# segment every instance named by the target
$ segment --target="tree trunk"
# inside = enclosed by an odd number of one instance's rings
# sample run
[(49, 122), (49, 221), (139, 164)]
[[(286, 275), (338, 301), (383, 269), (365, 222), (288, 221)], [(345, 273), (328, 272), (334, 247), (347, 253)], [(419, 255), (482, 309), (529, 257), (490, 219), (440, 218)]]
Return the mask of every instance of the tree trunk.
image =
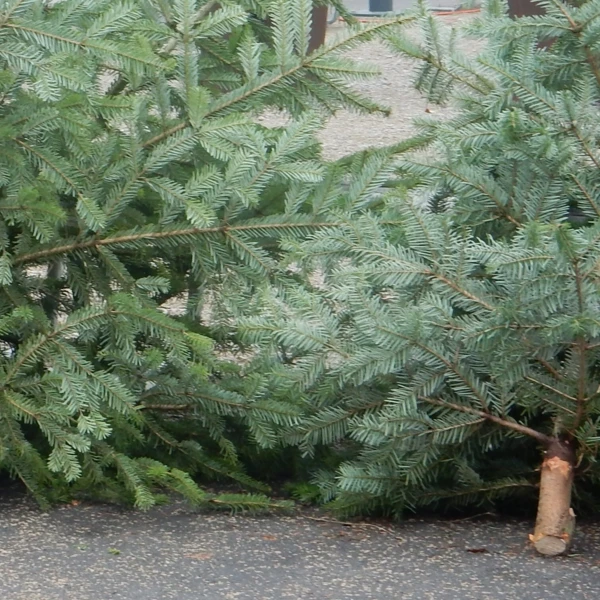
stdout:
[(575, 515), (570, 505), (575, 459), (575, 454), (569, 442), (565, 440), (555, 439), (547, 448), (541, 470), (541, 475), (538, 510), (534, 534), (529, 536), (536, 550), (543, 555), (556, 556), (567, 552), (571, 544), (575, 526)]

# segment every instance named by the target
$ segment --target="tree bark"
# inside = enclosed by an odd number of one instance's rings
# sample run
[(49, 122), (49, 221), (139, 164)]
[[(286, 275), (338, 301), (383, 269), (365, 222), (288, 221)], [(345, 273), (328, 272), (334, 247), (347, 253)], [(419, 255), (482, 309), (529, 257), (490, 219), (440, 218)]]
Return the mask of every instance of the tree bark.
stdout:
[(554, 439), (547, 448), (541, 470), (541, 475), (538, 510), (534, 534), (529, 536), (531, 541), (538, 552), (547, 556), (556, 556), (566, 553), (569, 549), (572, 541), (575, 525), (575, 515), (570, 505), (574, 474), (575, 454), (571, 444), (566, 440)]

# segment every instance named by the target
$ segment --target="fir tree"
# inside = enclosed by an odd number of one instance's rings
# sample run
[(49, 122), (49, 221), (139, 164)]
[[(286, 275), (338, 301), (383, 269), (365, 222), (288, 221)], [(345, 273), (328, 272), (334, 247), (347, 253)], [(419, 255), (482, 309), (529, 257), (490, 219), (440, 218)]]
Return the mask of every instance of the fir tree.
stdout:
[(448, 33), (421, 7), (422, 36), (389, 34), (389, 45), (420, 63), (416, 84), (433, 102), (451, 102), (458, 110), (453, 119), (422, 119), (418, 152), (399, 154), (399, 148), (362, 153), (344, 162), (356, 176), (338, 208), (339, 231), (313, 232), (305, 242), (288, 241), (289, 260), (298, 262), (315, 284), (274, 290), (267, 314), (244, 322), (247, 337), (286, 357), (286, 364), (274, 369), (274, 387), (306, 402), (308, 413), (300, 429), (290, 427), (283, 442), (299, 446), (307, 456), (323, 445), (338, 448), (341, 462), (336, 470), (315, 473), (323, 498), (343, 514), (385, 509), (396, 513), (426, 505), (444, 507), (486, 502), (539, 490), (538, 519), (532, 541), (540, 552), (557, 555), (568, 547), (573, 530), (572, 484), (580, 500), (600, 481), (596, 458), (600, 437), (600, 277), (600, 153), (600, 53), (600, 1), (591, 0), (578, 7), (550, 0), (541, 2), (546, 15), (513, 21), (504, 15), (504, 6), (493, 1), (467, 33), (487, 39), (486, 47), (475, 60), (457, 51), (455, 33)]
[[(395, 22), (351, 29), (345, 37), (308, 55), (312, 0), (283, 1), (111, 0), (80, 1), (2, 0), (0, 8), (0, 468), (22, 481), (37, 498), (74, 492), (130, 498), (139, 507), (151, 506), (161, 488), (182, 493), (192, 502), (243, 510), (271, 505), (265, 495), (215, 497), (200, 490), (192, 478), (228, 478), (262, 492), (266, 487), (244, 474), (237, 445), (240, 440), (266, 448), (276, 443), (278, 429), (297, 426), (301, 404), (269, 397), (263, 376), (223, 357), (232, 326), (218, 317), (225, 305), (230, 312), (254, 310), (264, 284), (276, 275), (280, 239), (331, 226), (330, 198), (322, 194), (328, 176), (314, 138), (323, 118), (341, 107), (364, 111), (385, 110), (352, 91), (351, 81), (371, 75), (342, 57), (342, 51), (398, 26)], [(286, 128), (265, 128), (255, 118), (268, 107), (286, 111), (291, 121)], [(185, 298), (180, 317), (165, 314), (164, 305)], [(208, 302), (214, 314), (210, 324), (198, 317)]]

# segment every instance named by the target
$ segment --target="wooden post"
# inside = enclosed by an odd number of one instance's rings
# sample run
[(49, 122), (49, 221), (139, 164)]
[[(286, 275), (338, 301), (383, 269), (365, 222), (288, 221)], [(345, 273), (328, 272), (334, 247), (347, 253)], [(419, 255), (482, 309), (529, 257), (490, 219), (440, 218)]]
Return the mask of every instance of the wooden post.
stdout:
[(509, 12), (509, 16), (513, 18), (527, 16), (541, 15), (544, 14), (544, 9), (531, 0), (508, 0)]
[(549, 556), (557, 556), (565, 553), (570, 549), (575, 527), (575, 515), (570, 505), (574, 474), (575, 454), (569, 441), (557, 439), (547, 448), (541, 470), (538, 510), (534, 534), (529, 537), (538, 553)]
[[(544, 9), (531, 0), (508, 0), (509, 11), (508, 15), (512, 18), (531, 16), (536, 16), (545, 14)], [(538, 48), (547, 48), (551, 46), (553, 42), (551, 38), (538, 43)]]
[(311, 52), (324, 45), (327, 27), (327, 18), (328, 6), (314, 6), (312, 13), (312, 23), (311, 36), (309, 44), (308, 51)]

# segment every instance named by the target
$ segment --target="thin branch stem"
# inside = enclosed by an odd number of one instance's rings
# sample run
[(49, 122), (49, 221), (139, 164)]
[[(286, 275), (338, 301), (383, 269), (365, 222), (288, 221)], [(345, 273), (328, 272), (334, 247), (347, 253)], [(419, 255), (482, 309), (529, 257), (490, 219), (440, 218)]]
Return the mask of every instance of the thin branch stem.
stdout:
[(227, 226), (219, 226), (203, 228), (189, 228), (166, 231), (159, 231), (138, 233), (100, 239), (91, 239), (58, 246), (26, 254), (18, 255), (14, 258), (13, 264), (17, 265), (44, 260), (57, 255), (66, 254), (78, 251), (99, 248), (106, 246), (115, 246), (142, 241), (151, 241), (189, 236), (197, 236), (211, 234), (260, 229), (269, 230), (279, 230), (295, 228), (307, 228), (307, 229), (339, 226), (339, 223), (319, 222), (321, 223), (307, 223), (301, 224), (297, 223)]
[(513, 421), (470, 407), (429, 397), (419, 396), (419, 400), (426, 402), (430, 404), (477, 416), (488, 420), (494, 423), (535, 439), (544, 446), (550, 445), (555, 439), (531, 428)]
[[(577, 412), (574, 425), (575, 430), (580, 426), (584, 419), (585, 415), (587, 372), (587, 365), (586, 356), (588, 351), (586, 341), (582, 336), (578, 336), (575, 346), (575, 350), (578, 356), (577, 393)], [(578, 308), (580, 315), (584, 313), (585, 303), (582, 281), (582, 275), (579, 266), (578, 260), (573, 260), (573, 267), (574, 271), (578, 304)]]
[(573, 173), (572, 177), (577, 186), (585, 197), (588, 203), (594, 210), (599, 217), (600, 215), (600, 208), (594, 200), (588, 191)]
[(564, 379), (564, 376), (552, 366), (549, 362), (544, 359), (540, 357), (536, 358), (537, 363), (538, 362), (552, 375), (559, 381)]
[[(577, 398), (566, 393), (550, 385), (536, 379), (530, 376), (526, 376), (524, 379), (536, 385), (544, 388), (554, 393), (559, 396), (576, 403), (579, 402)], [(564, 410), (569, 411), (565, 408)]]

